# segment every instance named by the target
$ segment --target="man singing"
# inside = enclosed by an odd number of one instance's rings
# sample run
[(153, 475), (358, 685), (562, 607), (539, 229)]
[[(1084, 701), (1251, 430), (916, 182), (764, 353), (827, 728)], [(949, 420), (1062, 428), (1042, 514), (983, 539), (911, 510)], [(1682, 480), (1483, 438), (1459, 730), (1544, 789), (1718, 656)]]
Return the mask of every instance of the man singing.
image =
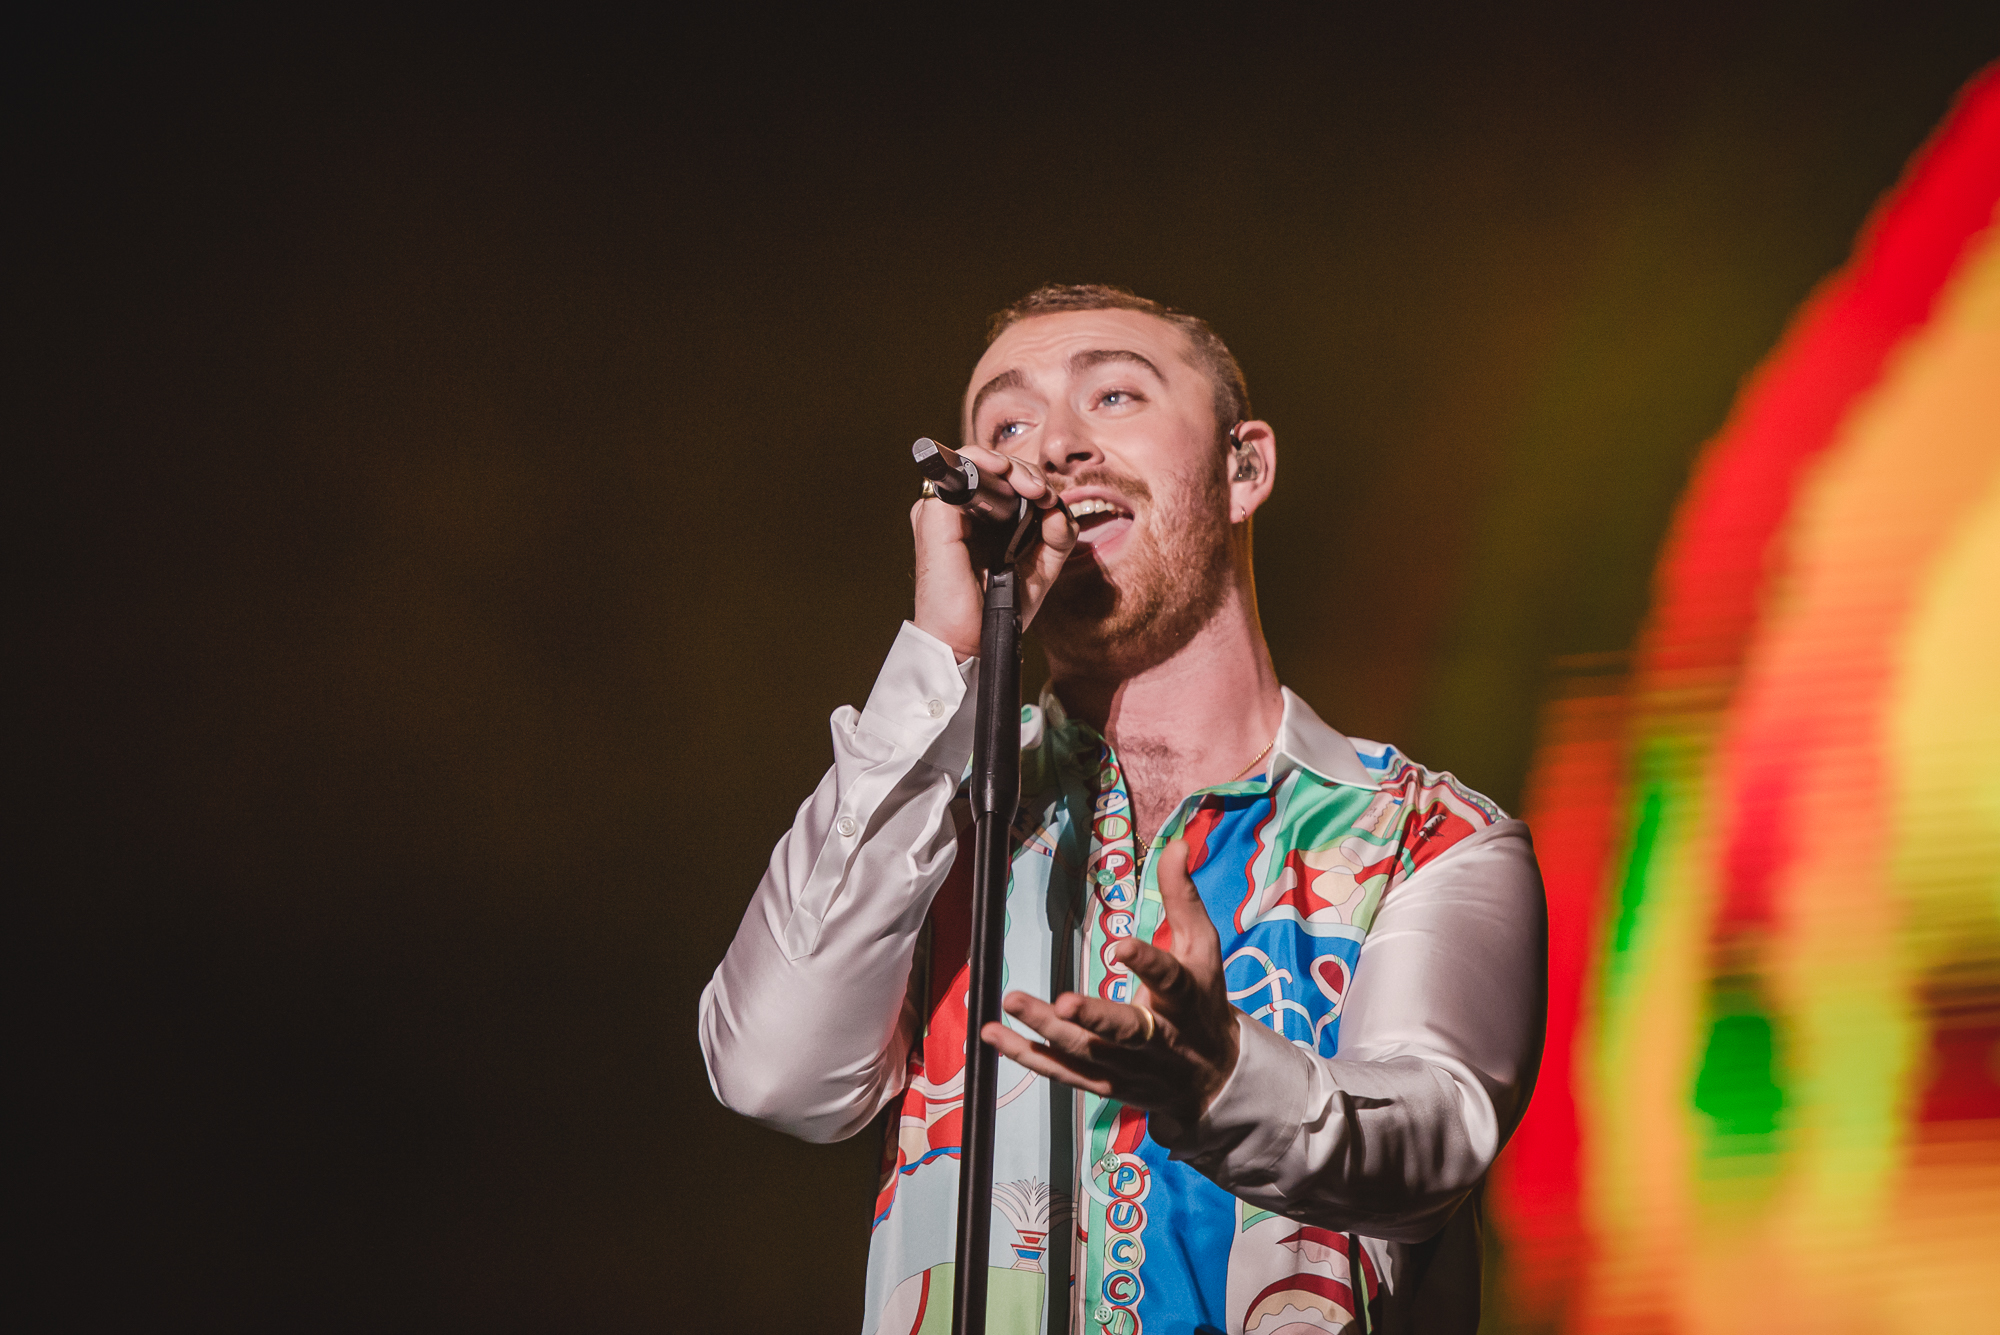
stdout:
[[(1524, 1111), (1538, 1066), (1544, 1019), (1545, 906), (1526, 828), (1479, 795), (1382, 745), (1343, 737), (1277, 681), (1261, 629), (1252, 579), (1251, 520), (1276, 480), (1276, 434), (1252, 415), (1239, 365), (1204, 321), (1106, 286), (1044, 287), (1001, 312), (967, 389), (962, 425), (967, 454), (1043, 508), (1042, 544), (1023, 560), (1024, 607), (1049, 655), (1049, 686), (1025, 720), (1004, 948), (1009, 1024), (986, 1027), (1000, 1059), (988, 1329), (999, 1335), (1475, 1331), (1479, 1309), (1478, 1194), (1487, 1170)], [(737, 936), (700, 1000), (700, 1036), (716, 1096), (742, 1114), (814, 1142), (843, 1139), (892, 1106), (873, 1225), (863, 1332), (899, 1335), (948, 1329), (964, 1070), (972, 824), (961, 787), (970, 759), (981, 604), (963, 513), (935, 499), (915, 505), (915, 601), (864, 708), (833, 714), (834, 765), (778, 845)], [(1361, 621), (1349, 652), (1370, 652)]]

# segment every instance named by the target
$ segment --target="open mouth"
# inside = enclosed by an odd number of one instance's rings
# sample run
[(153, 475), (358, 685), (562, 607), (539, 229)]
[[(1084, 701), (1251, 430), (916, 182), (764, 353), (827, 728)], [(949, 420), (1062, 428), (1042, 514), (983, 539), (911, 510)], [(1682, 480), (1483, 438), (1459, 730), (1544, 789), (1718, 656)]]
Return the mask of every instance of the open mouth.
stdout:
[(1113, 541), (1124, 534), (1131, 526), (1132, 512), (1114, 501), (1094, 497), (1069, 502), (1069, 509), (1079, 525), (1079, 539), (1082, 544), (1094, 547)]

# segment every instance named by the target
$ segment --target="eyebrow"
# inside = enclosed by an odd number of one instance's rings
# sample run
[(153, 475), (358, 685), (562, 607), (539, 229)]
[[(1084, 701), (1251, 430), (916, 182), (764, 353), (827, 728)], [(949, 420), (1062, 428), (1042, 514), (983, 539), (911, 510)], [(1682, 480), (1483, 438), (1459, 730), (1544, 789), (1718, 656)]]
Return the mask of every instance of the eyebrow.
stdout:
[[(1069, 359), (1068, 368), (1072, 375), (1094, 366), (1110, 362), (1129, 362), (1143, 366), (1164, 385), (1167, 378), (1151, 360), (1135, 351), (1120, 349), (1096, 349), (1076, 353)], [(1027, 377), (1018, 369), (1010, 369), (999, 373), (979, 388), (973, 399), (969, 416), (976, 421), (981, 405), (991, 394), (1005, 390), (1026, 387)]]
[(972, 402), (969, 417), (976, 422), (980, 406), (988, 396), (998, 391), (1024, 387), (1026, 383), (1026, 376), (1019, 369), (1010, 369), (997, 375), (984, 384), (977, 392)]
[(1167, 378), (1151, 360), (1134, 351), (1121, 349), (1100, 349), (1080, 352), (1072, 356), (1069, 362), (1069, 370), (1073, 374), (1106, 362), (1129, 362), (1142, 365), (1164, 384)]

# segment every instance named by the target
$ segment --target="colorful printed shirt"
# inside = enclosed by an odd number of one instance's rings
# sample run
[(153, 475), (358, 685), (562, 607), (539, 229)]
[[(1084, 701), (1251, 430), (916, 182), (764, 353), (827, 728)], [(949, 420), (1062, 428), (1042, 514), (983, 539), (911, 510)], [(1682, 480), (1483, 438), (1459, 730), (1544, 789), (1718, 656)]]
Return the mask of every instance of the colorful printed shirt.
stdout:
[[(1524, 828), (1477, 794), (1381, 745), (1348, 741), (1286, 691), (1284, 721), (1264, 774), (1190, 794), (1141, 856), (1116, 751), (1049, 697), (1023, 711), (1023, 780), (1003, 947), (1007, 986), (1050, 997), (1069, 989), (1126, 1001), (1136, 983), (1107, 953), (1125, 935), (1166, 943), (1150, 854), (1175, 837), (1188, 840), (1190, 873), (1221, 938), (1228, 994), (1239, 1009), (1240, 1062), (1196, 1127), (1081, 1093), (1001, 1060), (988, 1328), (997, 1335), (1224, 1331), (1270, 1335), (1353, 1329), (1365, 1304), (1371, 1329), (1475, 1330), (1479, 1314), (1475, 1191), (1525, 1105), (1539, 1058), (1545, 975), (1543, 899)], [(840, 1139), (893, 1104), (870, 1253), (863, 1333), (948, 1331), (965, 1045), (971, 826), (959, 789), (969, 758), (975, 664), (957, 665), (946, 646), (906, 624), (865, 709), (834, 715), (836, 764), (778, 848), (736, 939), (701, 1000), (701, 1038), (715, 1092), (732, 1109), (811, 1140)]]

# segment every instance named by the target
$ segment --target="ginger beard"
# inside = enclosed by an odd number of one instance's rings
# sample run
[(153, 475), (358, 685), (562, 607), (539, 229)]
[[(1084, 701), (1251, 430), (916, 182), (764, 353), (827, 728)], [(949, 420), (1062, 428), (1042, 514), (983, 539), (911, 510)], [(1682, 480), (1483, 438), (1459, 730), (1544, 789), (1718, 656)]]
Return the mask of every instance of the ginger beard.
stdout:
[(1188, 643), (1221, 603), (1231, 579), (1230, 527), (1226, 518), (1229, 495), (1220, 459), (1211, 461), (1168, 479), (1157, 499), (1144, 480), (1108, 469), (1092, 469), (1068, 479), (1068, 486), (1101, 486), (1114, 490), (1134, 506), (1134, 522), (1111, 569), (1101, 565), (1087, 545), (1080, 544), (1043, 602), (1035, 624), (1054, 663), (1127, 677), (1163, 662)]

